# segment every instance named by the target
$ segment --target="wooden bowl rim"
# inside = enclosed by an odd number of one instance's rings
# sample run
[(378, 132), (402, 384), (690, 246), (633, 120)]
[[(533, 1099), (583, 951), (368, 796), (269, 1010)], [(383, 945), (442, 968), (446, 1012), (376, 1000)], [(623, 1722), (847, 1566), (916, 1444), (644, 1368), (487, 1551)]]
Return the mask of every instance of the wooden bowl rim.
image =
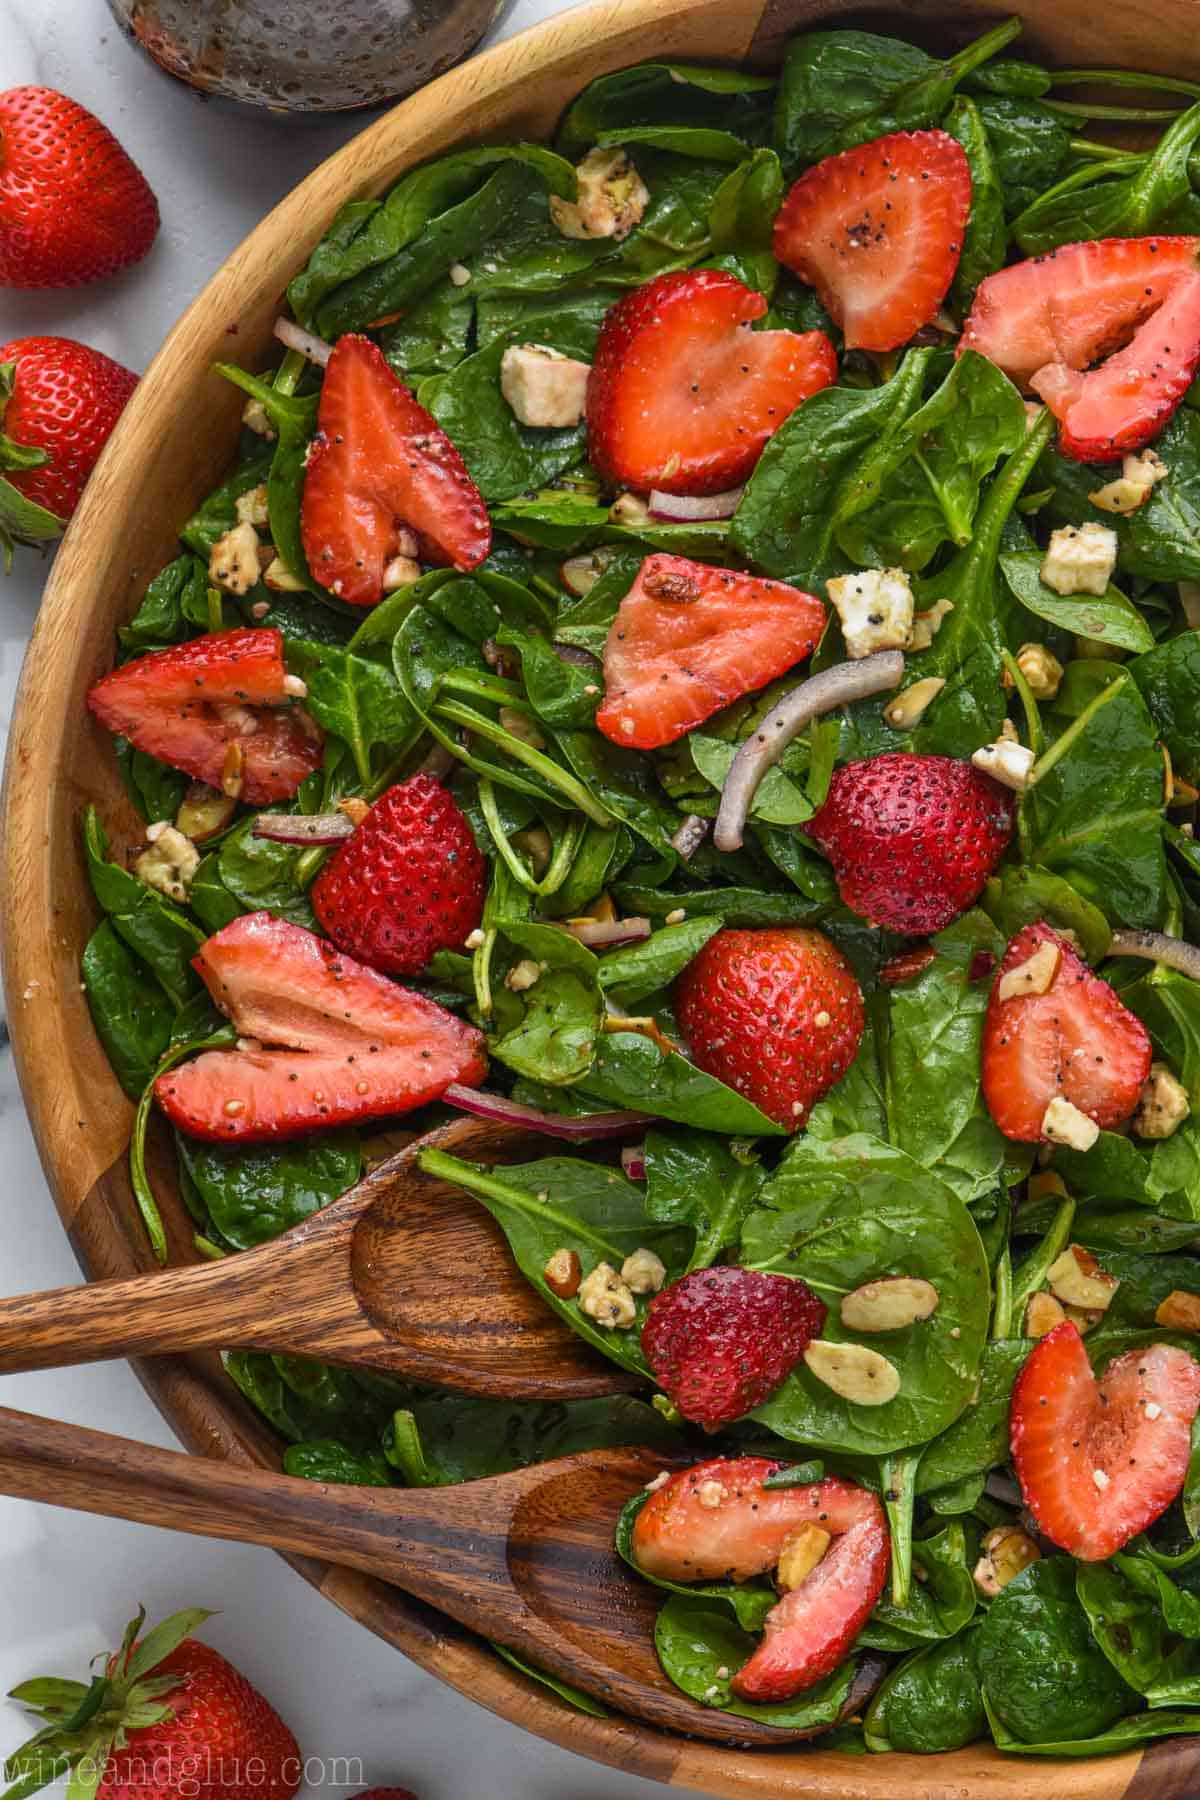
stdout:
[[(393, 181), (400, 170), (470, 132), (480, 101), (514, 112), (520, 84), (578, 69), (577, 87), (594, 73), (691, 44), (693, 58), (736, 60), (780, 28), (783, 0), (599, 0), (536, 25), (444, 75), (376, 121), (299, 184), (225, 262), (167, 336), (116, 430), (57, 554), (24, 665), (14, 710), (0, 814), (3, 849), (0, 934), (9, 1022), (24, 1099), (57, 1208), (86, 1276), (128, 1274), (146, 1264), (120, 1155), (95, 1155), (79, 1049), (91, 1028), (78, 994), (77, 956), (53, 858), (53, 816), (64, 803), (60, 747), (85, 721), (63, 721), (63, 697), (80, 684), (78, 632), (87, 612), (98, 546), (120, 554), (119, 508), (135, 505), (148, 445), (159, 451), (170, 441), (163, 425), (172, 384), (180, 388), (204, 325), (216, 314), (237, 317), (247, 283), (300, 260), (342, 200)], [(968, 1794), (1003, 1800), (1160, 1800), (1197, 1793), (1199, 1760), (1176, 1743), (1160, 1746), (1153, 1776), (1141, 1752), (1090, 1762), (1018, 1762), (980, 1745), (942, 1757), (849, 1757), (826, 1751), (736, 1751), (694, 1742), (615, 1716), (600, 1720), (575, 1711), (501, 1662), (486, 1645), (396, 1590), (354, 1573), (293, 1558), (293, 1566), (328, 1599), (460, 1692), (527, 1730), (594, 1760), (679, 1787), (730, 1796), (791, 1796), (795, 1800), (964, 1800)], [(277, 1465), (278, 1442), (232, 1390), (214, 1358), (189, 1357), (138, 1362), (137, 1373), (166, 1418), (195, 1453)], [(811, 23), (842, 9), (838, 0), (811, 0)], [(108, 1101), (121, 1118), (130, 1112), (107, 1070)], [(131, 569), (129, 592), (152, 571)], [(249, 344), (234, 341), (229, 353), (245, 357)]]

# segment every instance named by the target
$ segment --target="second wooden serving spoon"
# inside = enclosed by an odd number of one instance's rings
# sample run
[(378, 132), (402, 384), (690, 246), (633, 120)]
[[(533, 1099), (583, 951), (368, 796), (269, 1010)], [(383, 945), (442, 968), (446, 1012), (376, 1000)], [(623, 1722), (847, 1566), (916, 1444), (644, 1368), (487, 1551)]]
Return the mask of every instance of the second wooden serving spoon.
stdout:
[(521, 1274), (495, 1221), (463, 1191), (419, 1170), (416, 1151), (432, 1146), (489, 1165), (544, 1155), (546, 1140), (521, 1129), (465, 1118), (413, 1143), (331, 1204), (272, 1241), (213, 1262), (0, 1300), (0, 1374), (119, 1357), (215, 1348), (250, 1349), (306, 1356), (498, 1398), (569, 1400), (629, 1391), (638, 1381), (587, 1347), (540, 1299)]
[[(781, 1744), (815, 1735), (811, 1730), (776, 1727), (700, 1705), (675, 1688), (660, 1669), (654, 1649), (653, 1626), (663, 1595), (628, 1569), (612, 1546), (621, 1507), (661, 1468), (662, 1454), (641, 1448), (593, 1451), (462, 1485), (424, 1489), (384, 1489), (318, 1483), (148, 1447), (124, 1439), (0, 1408), (0, 1493), (207, 1536), (261, 1544), (363, 1570), (399, 1587), (615, 1709), (672, 1729), (725, 1743)], [(869, 1654), (862, 1658), (841, 1716), (859, 1710), (885, 1666)]]

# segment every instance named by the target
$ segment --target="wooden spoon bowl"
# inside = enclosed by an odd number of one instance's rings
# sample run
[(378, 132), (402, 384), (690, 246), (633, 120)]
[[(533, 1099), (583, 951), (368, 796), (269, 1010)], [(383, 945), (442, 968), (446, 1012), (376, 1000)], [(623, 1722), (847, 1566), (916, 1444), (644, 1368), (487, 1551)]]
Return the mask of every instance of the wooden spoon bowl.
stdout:
[[(129, 1277), (152, 1266), (124, 1170), (131, 1114), (93, 1031), (79, 983), (79, 952), (97, 920), (78, 846), (81, 807), (97, 803), (120, 853), (140, 835), (123, 797), (110, 746), (84, 712), (86, 686), (111, 664), (113, 628), (132, 614), (148, 578), (175, 553), (174, 530), (219, 479), (236, 438), (240, 399), (209, 367), (232, 353), (253, 368), (269, 362), (271, 328), (286, 283), (345, 200), (386, 190), (406, 169), (465, 141), (545, 137), (584, 82), (645, 57), (774, 64), (795, 29), (846, 22), (897, 31), (945, 53), (1007, 10), (996, 1), (914, 0), (864, 9), (836, 0), (610, 0), (561, 14), (444, 77), (374, 124), (299, 186), (234, 254), (179, 323), (125, 412), (56, 558), (14, 713), (3, 816), (2, 942), (10, 1025), (27, 1107), (65, 1229), (90, 1277)], [(598, 1760), (683, 1788), (750, 1800), (1197, 1800), (1200, 1758), (1189, 1740), (1092, 1762), (1004, 1758), (983, 1744), (943, 1757), (847, 1757), (815, 1748), (741, 1752), (619, 1717), (588, 1718), (532, 1684), (445, 1617), (368, 1575), (303, 1556), (296, 1565), (330, 1600), (450, 1684), (526, 1728)], [(1141, 67), (1174, 76), (1200, 74), (1195, 0), (1143, 0), (1135, 7), (1098, 9), (1092, 0), (1022, 0), (1025, 54), (1065, 66)], [(206, 1457), (268, 1467), (278, 1462), (279, 1441), (234, 1391), (212, 1355), (143, 1362), (140, 1374), (183, 1439)], [(174, 1261), (190, 1259), (192, 1227), (181, 1204), (165, 1208)]]

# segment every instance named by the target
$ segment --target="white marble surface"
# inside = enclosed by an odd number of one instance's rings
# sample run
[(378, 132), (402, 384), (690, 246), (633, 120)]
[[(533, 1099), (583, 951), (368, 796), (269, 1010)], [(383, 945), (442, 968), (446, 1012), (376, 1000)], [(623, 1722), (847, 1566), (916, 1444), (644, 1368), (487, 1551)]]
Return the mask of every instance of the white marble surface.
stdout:
[[(269, 1552), (210, 1543), (0, 1498), (0, 1694), (31, 1673), (80, 1673), (92, 1654), (112, 1642), (140, 1599), (154, 1616), (188, 1603), (222, 1609), (205, 1633), (274, 1699), (311, 1757), (361, 1757), (362, 1783), (406, 1783), (426, 1800), (584, 1800), (648, 1800), (656, 1786), (582, 1761), (521, 1733), (441, 1686), (322, 1601)], [(352, 118), (283, 124), (202, 104), (176, 88), (123, 40), (101, 0), (0, 0), (0, 88), (34, 80), (66, 91), (96, 111), (129, 148), (159, 195), (165, 226), (149, 260), (117, 280), (56, 295), (0, 293), (0, 341), (37, 330), (76, 336), (141, 371), (178, 315), (229, 251), (294, 183), (360, 127)], [(30, 1291), (79, 1279), (39, 1168), (6, 1044), (0, 1051), (0, 1165), (5, 1171), (0, 1256), (0, 1293)], [(125, 1365), (100, 1365), (79, 1370), (0, 1379), (0, 1402), (164, 1445), (174, 1440)], [(0, 721), (6, 731), (20, 662), (41, 592), (47, 564), (27, 551), (0, 590)], [(517, 0), (504, 29), (521, 29), (560, 8), (560, 0)], [(26, 1735), (17, 1708), (0, 1700), (0, 1754)], [(352, 1788), (325, 1784), (330, 1800)]]

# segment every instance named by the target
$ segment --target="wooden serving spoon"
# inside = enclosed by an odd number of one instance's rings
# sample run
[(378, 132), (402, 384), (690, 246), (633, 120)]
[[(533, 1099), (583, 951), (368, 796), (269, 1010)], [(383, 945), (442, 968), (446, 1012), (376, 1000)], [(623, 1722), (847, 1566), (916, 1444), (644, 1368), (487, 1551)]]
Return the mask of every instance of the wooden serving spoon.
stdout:
[(119, 1357), (215, 1348), (250, 1349), (306, 1356), (498, 1398), (569, 1400), (630, 1391), (638, 1380), (592, 1350), (542, 1302), (521, 1274), (494, 1219), (463, 1191), (423, 1173), (415, 1164), (418, 1150), (431, 1146), (491, 1165), (545, 1155), (546, 1139), (521, 1129), (463, 1118), (409, 1145), (330, 1205), (268, 1243), (216, 1261), (0, 1301), (0, 1374)]
[[(206, 1536), (260, 1544), (353, 1567), (394, 1584), (616, 1709), (669, 1728), (720, 1742), (776, 1745), (815, 1735), (812, 1731), (774, 1727), (702, 1706), (675, 1689), (657, 1664), (652, 1628), (663, 1595), (628, 1569), (613, 1549), (614, 1528), (625, 1501), (659, 1471), (662, 1453), (632, 1448), (588, 1452), (471, 1483), (427, 1489), (386, 1489), (319, 1483), (144, 1446), (128, 1440), (0, 1408), (0, 1493)], [(862, 1662), (842, 1716), (861, 1708), (885, 1666), (868, 1655)]]

